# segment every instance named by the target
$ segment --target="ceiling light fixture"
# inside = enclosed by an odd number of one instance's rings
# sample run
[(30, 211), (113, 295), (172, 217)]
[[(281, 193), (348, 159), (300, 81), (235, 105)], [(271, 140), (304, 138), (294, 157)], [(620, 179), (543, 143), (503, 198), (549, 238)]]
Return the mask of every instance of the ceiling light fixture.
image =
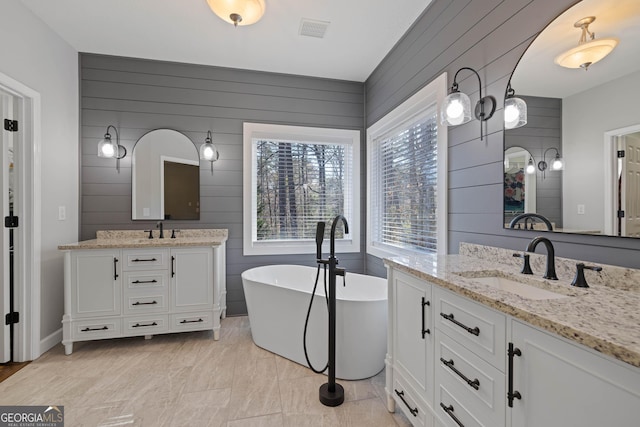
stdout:
[(215, 14), (223, 20), (236, 26), (245, 26), (253, 24), (259, 21), (262, 17), (265, 11), (265, 4), (264, 0), (207, 0), (208, 5)]
[(474, 114), (476, 118), (480, 121), (480, 139), (483, 140), (483, 133), (482, 122), (486, 121), (492, 117), (496, 107), (496, 99), (492, 96), (482, 96), (481, 80), (479, 75), (474, 69), (467, 67), (463, 67), (458, 70), (454, 76), (454, 81), (448, 95), (442, 104), (441, 111), (441, 123), (450, 126), (459, 125), (471, 121), (470, 101), (469, 96), (464, 93), (458, 91), (457, 77), (459, 72), (463, 70), (468, 70), (473, 72), (477, 77), (479, 85), (479, 100), (476, 104)]
[(505, 129), (513, 129), (521, 127), (527, 124), (527, 105), (524, 100), (515, 96), (515, 92), (512, 88), (509, 82), (507, 89), (507, 94), (505, 98), (504, 109), (504, 123)]
[[(588, 25), (595, 21), (596, 16), (590, 16), (581, 19), (574, 23), (574, 27), (582, 29), (582, 32), (578, 46), (571, 49), (557, 56), (554, 61), (558, 65), (568, 68), (582, 68), (586, 70), (593, 64), (601, 60), (609, 54), (617, 45), (619, 41), (617, 38), (613, 38), (595, 39), (595, 33), (589, 32)], [(589, 35), (589, 41), (586, 39)]]

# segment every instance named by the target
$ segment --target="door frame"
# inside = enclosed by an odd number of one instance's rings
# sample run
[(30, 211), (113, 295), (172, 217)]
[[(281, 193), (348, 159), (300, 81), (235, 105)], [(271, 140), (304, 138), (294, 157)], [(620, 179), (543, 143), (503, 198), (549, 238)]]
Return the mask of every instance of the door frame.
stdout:
[(17, 194), (15, 210), (21, 223), (14, 233), (16, 245), (14, 269), (16, 280), (14, 308), (20, 313), (20, 321), (15, 325), (14, 346), (14, 360), (18, 362), (37, 359), (40, 355), (41, 276), (40, 274), (41, 258), (41, 98), (39, 92), (0, 72), (0, 88), (13, 96), (18, 104), (19, 130), (15, 143), (16, 151)]
[(604, 195), (604, 222), (606, 235), (617, 235), (617, 195), (613, 188), (617, 186), (617, 136), (640, 132), (640, 124), (636, 124), (629, 126), (604, 132), (604, 174), (605, 178)]

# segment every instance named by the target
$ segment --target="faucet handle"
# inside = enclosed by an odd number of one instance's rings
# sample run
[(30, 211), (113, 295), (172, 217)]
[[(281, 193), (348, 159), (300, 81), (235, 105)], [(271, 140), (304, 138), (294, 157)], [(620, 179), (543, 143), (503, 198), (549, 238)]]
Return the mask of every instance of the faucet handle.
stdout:
[(533, 273), (530, 264), (530, 255), (528, 254), (517, 253), (513, 253), (513, 257), (517, 257), (522, 258), (524, 259), (524, 263), (522, 268), (520, 272), (522, 274), (532, 275)]
[(576, 266), (577, 269), (576, 274), (571, 284), (573, 286), (585, 288), (588, 288), (589, 286), (586, 281), (584, 274), (584, 270), (586, 269), (598, 272), (603, 270), (598, 266), (588, 266), (583, 263), (577, 263)]
[(171, 234), (171, 238), (173, 239), (177, 238), (176, 237), (175, 233), (177, 232), (181, 232), (181, 230), (177, 229), (172, 229)]
[(153, 229), (149, 229), (151, 230), (143, 230), (144, 232), (148, 232), (149, 234), (148, 238), (151, 239), (153, 239)]

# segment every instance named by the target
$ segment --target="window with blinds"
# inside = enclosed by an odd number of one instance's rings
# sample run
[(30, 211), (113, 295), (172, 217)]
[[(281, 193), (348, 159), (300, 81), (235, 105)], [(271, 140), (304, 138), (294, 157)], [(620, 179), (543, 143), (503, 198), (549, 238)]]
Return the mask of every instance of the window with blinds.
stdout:
[(438, 107), (446, 95), (446, 75), (444, 73), (373, 125), (367, 130), (368, 166), (367, 253), (381, 257), (407, 254), (446, 253), (447, 213), (446, 208), (447, 138), (446, 128), (438, 123)]
[(436, 229), (437, 225), (437, 167), (438, 163), (436, 111), (434, 107), (418, 120), (408, 123), (372, 141), (371, 166), (377, 173), (371, 175), (371, 186), (374, 190), (371, 203), (372, 214), (371, 225), (375, 240), (379, 243), (399, 248), (423, 252), (435, 253), (437, 249)]
[(327, 222), (327, 237), (330, 224), (337, 215), (344, 215), (349, 223), (350, 234), (344, 235), (342, 227), (336, 229), (336, 249), (345, 252), (356, 252), (360, 250), (358, 233), (360, 212), (359, 195), (359, 151), (360, 131), (249, 123), (244, 123), (244, 234), (243, 254), (248, 255), (314, 253), (317, 222)]

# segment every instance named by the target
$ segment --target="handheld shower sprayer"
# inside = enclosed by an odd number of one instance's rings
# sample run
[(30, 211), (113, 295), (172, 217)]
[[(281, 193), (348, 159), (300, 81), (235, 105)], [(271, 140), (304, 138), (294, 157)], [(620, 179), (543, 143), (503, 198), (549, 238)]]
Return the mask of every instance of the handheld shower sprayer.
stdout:
[(315, 242), (316, 240), (316, 259), (318, 263), (324, 263), (324, 260), (322, 258), (322, 244), (324, 239), (325, 227), (325, 222), (318, 222), (317, 225)]

